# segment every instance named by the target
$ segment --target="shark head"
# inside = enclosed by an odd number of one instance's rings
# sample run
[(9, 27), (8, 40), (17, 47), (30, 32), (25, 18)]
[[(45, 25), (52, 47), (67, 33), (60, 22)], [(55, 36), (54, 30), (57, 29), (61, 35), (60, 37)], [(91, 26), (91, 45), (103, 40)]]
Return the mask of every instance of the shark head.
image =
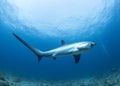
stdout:
[(89, 42), (88, 45), (91, 49), (92, 48), (97, 44), (93, 42)]
[(94, 47), (96, 44), (97, 43), (91, 42), (81, 42), (83, 43), (79, 43), (77, 46), (78, 49), (81, 50), (87, 51)]

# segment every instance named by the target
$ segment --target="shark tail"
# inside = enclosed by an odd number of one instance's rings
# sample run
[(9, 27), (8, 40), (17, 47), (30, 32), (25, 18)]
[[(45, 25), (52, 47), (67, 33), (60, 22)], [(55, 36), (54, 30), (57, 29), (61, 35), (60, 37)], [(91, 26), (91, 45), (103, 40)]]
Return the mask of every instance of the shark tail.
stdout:
[(43, 52), (33, 47), (26, 42), (17, 35), (14, 33), (12, 34), (22, 43), (35, 54), (38, 58), (38, 62), (40, 62), (40, 60), (41, 60), (43, 56)]

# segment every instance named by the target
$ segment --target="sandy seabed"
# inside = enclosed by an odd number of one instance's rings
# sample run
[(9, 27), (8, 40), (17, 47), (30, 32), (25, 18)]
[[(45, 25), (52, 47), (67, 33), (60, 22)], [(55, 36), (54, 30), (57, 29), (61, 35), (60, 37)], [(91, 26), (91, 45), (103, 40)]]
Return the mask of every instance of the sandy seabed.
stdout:
[(86, 78), (78, 80), (74, 80), (58, 81), (54, 81), (40, 80), (34, 81), (36, 80), (31, 81), (33, 80), (23, 79), (19, 77), (15, 76), (13, 76), (8, 74), (2, 73), (0, 73), (0, 86), (120, 86), (120, 69), (118, 68), (112, 68), (111, 70), (103, 74), (88, 78)]

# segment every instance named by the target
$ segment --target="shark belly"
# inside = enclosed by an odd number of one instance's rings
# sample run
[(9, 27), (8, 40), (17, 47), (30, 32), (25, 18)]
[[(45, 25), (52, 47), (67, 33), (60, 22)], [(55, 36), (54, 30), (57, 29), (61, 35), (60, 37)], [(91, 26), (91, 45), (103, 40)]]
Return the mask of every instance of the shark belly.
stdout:
[(70, 49), (68, 48), (69, 49), (65, 49), (53, 52), (51, 55), (56, 57), (61, 56), (73, 55), (80, 54), (82, 52), (77, 49), (71, 48)]
[(45, 53), (48, 54), (48, 52), (50, 56), (53, 57), (64, 56), (68, 55), (72, 55), (73, 53), (72, 54), (73, 50), (72, 52), (72, 46), (67, 46), (69, 47), (63, 47), (57, 48), (53, 50), (51, 50)]

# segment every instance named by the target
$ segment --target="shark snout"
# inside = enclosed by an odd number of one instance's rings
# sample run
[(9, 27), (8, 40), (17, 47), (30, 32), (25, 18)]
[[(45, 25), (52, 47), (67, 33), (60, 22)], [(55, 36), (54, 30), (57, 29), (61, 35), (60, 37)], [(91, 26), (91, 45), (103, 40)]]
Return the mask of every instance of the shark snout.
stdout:
[(93, 42), (92, 42), (91, 45), (91, 47), (93, 47), (97, 44)]

